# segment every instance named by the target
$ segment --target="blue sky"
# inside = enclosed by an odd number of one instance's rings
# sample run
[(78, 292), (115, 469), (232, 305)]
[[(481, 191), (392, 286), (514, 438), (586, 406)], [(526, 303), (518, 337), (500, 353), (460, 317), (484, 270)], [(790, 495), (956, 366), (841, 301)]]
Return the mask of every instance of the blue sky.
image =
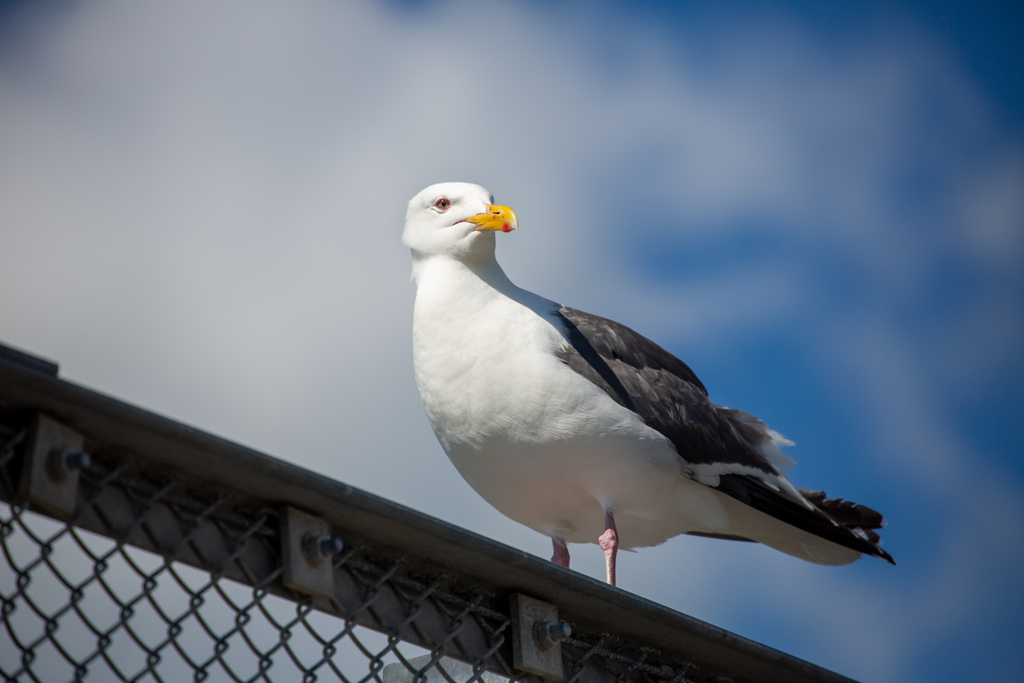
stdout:
[[(869, 560), (841, 569), (810, 566), (764, 548), (684, 537), (621, 559), (621, 587), (853, 677), (874, 681), (1015, 680), (1023, 664), (1024, 468), (1020, 455), (1024, 376), (1024, 96), (1019, 8), (963, 3), (720, 3), (698, 10), (673, 3), (357, 2), (197, 2), (145, 4), (98, 0), (68, 4), (7, 3), (0, 18), (0, 340), (60, 361), (63, 376), (546, 557), (550, 542), (491, 511), (450, 467), (423, 416), (411, 375), (409, 260), (399, 241), (405, 202), (423, 186), (447, 179), (482, 183), (520, 215), (521, 231), (501, 238), (499, 260), (516, 283), (569, 305), (620, 320), (672, 350), (694, 368), (718, 403), (754, 412), (795, 442), (793, 483), (874, 506), (890, 519), (883, 539), (900, 566)], [(604, 573), (597, 547), (572, 547), (574, 567), (595, 577)]]

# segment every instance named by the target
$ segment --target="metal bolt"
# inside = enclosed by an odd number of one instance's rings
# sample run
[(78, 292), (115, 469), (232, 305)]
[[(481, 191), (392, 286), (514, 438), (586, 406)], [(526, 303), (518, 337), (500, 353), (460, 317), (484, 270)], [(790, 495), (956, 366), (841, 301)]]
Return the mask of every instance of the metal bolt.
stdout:
[(317, 564), (325, 559), (341, 553), (344, 549), (344, 542), (339, 538), (321, 534), (310, 534), (303, 539), (303, 553), (310, 562)]
[(571, 626), (566, 622), (557, 622), (551, 621), (541, 622), (539, 621), (534, 623), (534, 638), (539, 648), (545, 650), (570, 637), (572, 633)]
[(344, 550), (344, 543), (340, 538), (334, 537), (318, 537), (318, 549), (321, 555), (326, 556), (331, 556), (339, 554)]
[(61, 481), (74, 472), (92, 466), (91, 458), (87, 452), (67, 448), (59, 450), (55, 449), (51, 452), (47, 461), (47, 470), (51, 479), (55, 481)]

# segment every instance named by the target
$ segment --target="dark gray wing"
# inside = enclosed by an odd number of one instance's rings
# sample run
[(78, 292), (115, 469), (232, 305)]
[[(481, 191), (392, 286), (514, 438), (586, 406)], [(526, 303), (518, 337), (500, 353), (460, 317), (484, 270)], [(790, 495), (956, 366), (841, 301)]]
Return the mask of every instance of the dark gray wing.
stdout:
[(653, 342), (620, 323), (563, 306), (559, 314), (569, 333), (570, 346), (563, 351), (562, 359), (574, 370), (601, 388), (620, 404), (638, 414), (648, 425), (668, 438), (686, 462), (692, 465), (737, 465), (756, 469), (768, 474), (780, 474), (772, 464), (746, 442), (726, 414), (711, 402), (703, 384), (686, 364)]
[[(569, 343), (560, 356), (569, 367), (606, 392), (616, 402), (639, 415), (647, 425), (666, 436), (691, 469), (691, 475), (717, 476), (718, 490), (784, 522), (841, 545), (894, 562), (878, 545), (878, 536), (873, 530), (882, 525), (882, 516), (871, 509), (840, 500), (826, 500), (823, 492), (808, 492), (804, 500), (787, 495), (765, 482), (781, 474), (758, 449), (770, 441), (770, 431), (760, 420), (744, 412), (719, 407), (712, 403), (703, 384), (686, 364), (655, 343), (620, 323), (563, 306), (557, 314), (568, 331)], [(750, 469), (764, 473), (765, 479), (750, 473)]]

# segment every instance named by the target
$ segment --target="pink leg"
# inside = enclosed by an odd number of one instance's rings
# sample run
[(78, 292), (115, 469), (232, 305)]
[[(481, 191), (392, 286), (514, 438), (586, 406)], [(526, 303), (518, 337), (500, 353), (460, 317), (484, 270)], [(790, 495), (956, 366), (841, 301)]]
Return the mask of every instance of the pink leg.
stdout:
[(569, 552), (565, 540), (559, 537), (552, 537), (553, 548), (554, 552), (552, 558), (552, 562), (559, 565), (567, 568), (569, 567), (570, 559)]
[(604, 550), (606, 561), (606, 580), (609, 585), (616, 586), (616, 558), (619, 540), (615, 525), (612, 511), (606, 508), (605, 513), (605, 531), (599, 538), (599, 545)]

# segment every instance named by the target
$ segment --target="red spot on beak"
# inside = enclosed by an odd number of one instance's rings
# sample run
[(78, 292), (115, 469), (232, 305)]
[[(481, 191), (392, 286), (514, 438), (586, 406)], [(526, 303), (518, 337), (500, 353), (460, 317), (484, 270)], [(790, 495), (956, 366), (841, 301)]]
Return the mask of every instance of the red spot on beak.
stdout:
[(503, 223), (502, 230), (504, 233), (508, 233), (512, 230), (511, 226), (507, 223)]

